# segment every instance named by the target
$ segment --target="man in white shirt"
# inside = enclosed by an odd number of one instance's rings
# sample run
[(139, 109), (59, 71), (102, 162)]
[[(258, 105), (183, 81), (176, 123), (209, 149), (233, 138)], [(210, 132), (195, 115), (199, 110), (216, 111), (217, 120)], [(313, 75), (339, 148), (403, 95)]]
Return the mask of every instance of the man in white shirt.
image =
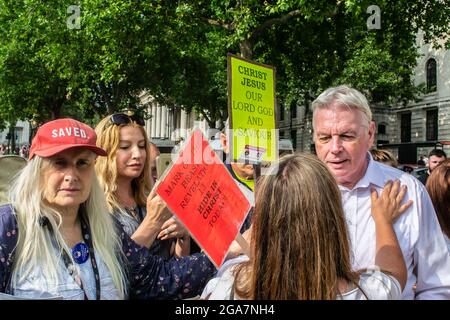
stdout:
[[(394, 226), (404, 257), (408, 272), (408, 280), (403, 293), (403, 299), (450, 299), (450, 256), (431, 201), (424, 187), (418, 180), (403, 172), (374, 161), (368, 151), (373, 144), (375, 132), (375, 124), (372, 120), (372, 114), (366, 98), (358, 91), (345, 85), (325, 90), (312, 104), (313, 114), (314, 139), (318, 156), (328, 167), (334, 175), (341, 191), (343, 204), (353, 251), (353, 267), (357, 270), (373, 266), (375, 259), (375, 226), (371, 214), (370, 188), (375, 188), (379, 193), (387, 181), (399, 179), (407, 188), (407, 194), (404, 201), (413, 201), (412, 205), (396, 222)], [(417, 287), (415, 293), (412, 286), (417, 283)]]

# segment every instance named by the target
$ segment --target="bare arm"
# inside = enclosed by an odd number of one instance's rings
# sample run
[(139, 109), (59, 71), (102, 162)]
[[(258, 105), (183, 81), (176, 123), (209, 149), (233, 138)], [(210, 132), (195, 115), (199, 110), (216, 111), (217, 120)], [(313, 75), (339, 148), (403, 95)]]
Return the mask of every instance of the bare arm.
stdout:
[(152, 192), (147, 199), (147, 214), (142, 222), (136, 230), (131, 237), (131, 239), (140, 245), (145, 247), (150, 248), (156, 237), (160, 231), (162, 226), (164, 222), (171, 217), (171, 214), (163, 200)]
[(175, 217), (171, 217), (171, 218), (165, 221), (161, 227), (157, 236), (157, 238), (161, 240), (165, 240), (173, 238), (176, 238), (174, 253), (177, 257), (186, 256), (190, 254), (190, 238), (189, 233), (182, 223), (177, 219)]
[(246, 250), (243, 249), (240, 243), (235, 239), (232, 243), (227, 254), (226, 259), (226, 260), (235, 258), (240, 255), (245, 254), (250, 258), (251, 258), (252, 252), (252, 241), (251, 243), (252, 235), (252, 224), (249, 229), (248, 229), (241, 235), (242, 239), (242, 240), (246, 242), (245, 247), (247, 247)]
[(175, 254), (177, 257), (188, 256), (190, 253), (190, 242), (191, 240), (188, 234), (186, 237), (180, 238), (177, 239), (175, 247)]
[(393, 183), (390, 181), (386, 184), (379, 198), (376, 189), (371, 189), (372, 211), (372, 216), (375, 222), (376, 234), (376, 252), (375, 263), (380, 269), (391, 273), (399, 282), (403, 290), (405, 286), (407, 278), (407, 272), (405, 263), (399, 243), (393, 228), (393, 222), (412, 205), (411, 199), (405, 205), (400, 205), (406, 193), (406, 186), (400, 187), (400, 181), (397, 180)]

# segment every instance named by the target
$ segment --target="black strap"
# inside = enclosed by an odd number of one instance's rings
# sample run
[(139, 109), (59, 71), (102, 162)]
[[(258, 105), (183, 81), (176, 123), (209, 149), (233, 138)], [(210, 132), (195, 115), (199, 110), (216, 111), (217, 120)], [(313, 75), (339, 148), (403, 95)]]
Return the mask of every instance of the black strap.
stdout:
[(83, 233), (83, 237), (88, 246), (89, 250), (90, 258), (94, 274), (96, 290), (96, 300), (100, 300), (101, 287), (100, 286), (100, 279), (97, 262), (96, 262), (93, 243), (92, 242), (92, 238), (89, 225), (87, 219), (85, 219), (84, 215), (82, 215), (81, 224), (82, 229)]
[[(100, 280), (97, 263), (96, 262), (90, 229), (89, 225), (87, 220), (82, 212), (80, 212), (81, 220), (80, 218), (83, 238), (88, 247), (89, 251), (89, 255), (92, 267), (94, 274), (96, 290), (96, 300), (100, 300), (100, 295), (101, 291), (100, 286)], [(73, 278), (75, 282), (79, 285), (84, 294), (84, 299), (89, 300), (87, 296), (80, 277), (76, 269), (66, 251), (63, 250), (62, 256), (64, 263), (70, 274)]]
[(138, 205), (137, 207), (137, 211), (139, 219), (139, 223), (141, 223), (142, 222), (144, 218), (143, 214), (143, 210), (142, 210), (141, 206)]
[(8, 294), (12, 294), (11, 282), (12, 278), (12, 268), (14, 259), (15, 251), (15, 247), (14, 250), (10, 253), (9, 254), (7, 258), (9, 262), (9, 264), (7, 264), (4, 277), (4, 281), (2, 285), (5, 290), (5, 293)]

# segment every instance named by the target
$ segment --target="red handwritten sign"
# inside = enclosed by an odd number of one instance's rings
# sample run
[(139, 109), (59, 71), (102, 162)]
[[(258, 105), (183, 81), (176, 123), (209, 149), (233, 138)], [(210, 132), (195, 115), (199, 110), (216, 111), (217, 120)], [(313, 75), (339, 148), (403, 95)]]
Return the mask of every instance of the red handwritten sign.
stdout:
[(200, 130), (195, 130), (177, 159), (157, 187), (156, 191), (185, 226), (197, 242), (201, 246), (217, 268), (221, 265), (232, 242), (238, 233), (243, 222), (251, 207), (248, 201), (226, 168), (209, 145)]

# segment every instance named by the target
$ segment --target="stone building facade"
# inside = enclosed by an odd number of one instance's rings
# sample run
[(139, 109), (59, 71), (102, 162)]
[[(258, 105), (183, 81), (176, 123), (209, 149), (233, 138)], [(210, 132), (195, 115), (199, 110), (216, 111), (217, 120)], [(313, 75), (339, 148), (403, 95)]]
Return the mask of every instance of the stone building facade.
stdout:
[[(426, 93), (416, 102), (411, 102), (406, 106), (400, 106), (392, 108), (392, 114), (389, 118), (387, 131), (391, 148), (398, 156), (401, 163), (410, 163), (421, 155), (428, 155), (428, 152), (436, 146), (445, 150), (447, 154), (450, 154), (450, 50), (441, 49), (437, 49), (424, 41), (421, 33), (419, 33), (417, 39), (420, 50), (420, 57), (418, 58), (414, 80), (416, 85), (423, 85), (426, 89)], [(449, 142), (448, 146), (445, 142)]]
[(198, 115), (195, 112), (187, 113), (179, 107), (172, 107), (172, 108), (159, 104), (152, 96), (145, 92), (140, 95), (140, 103), (147, 106), (150, 119), (146, 120), (146, 131), (151, 141), (159, 147), (161, 151), (169, 153), (173, 147), (181, 141), (186, 139), (189, 135), (192, 128), (197, 127), (203, 130), (203, 132), (207, 132), (208, 126), (206, 121), (200, 119)]

